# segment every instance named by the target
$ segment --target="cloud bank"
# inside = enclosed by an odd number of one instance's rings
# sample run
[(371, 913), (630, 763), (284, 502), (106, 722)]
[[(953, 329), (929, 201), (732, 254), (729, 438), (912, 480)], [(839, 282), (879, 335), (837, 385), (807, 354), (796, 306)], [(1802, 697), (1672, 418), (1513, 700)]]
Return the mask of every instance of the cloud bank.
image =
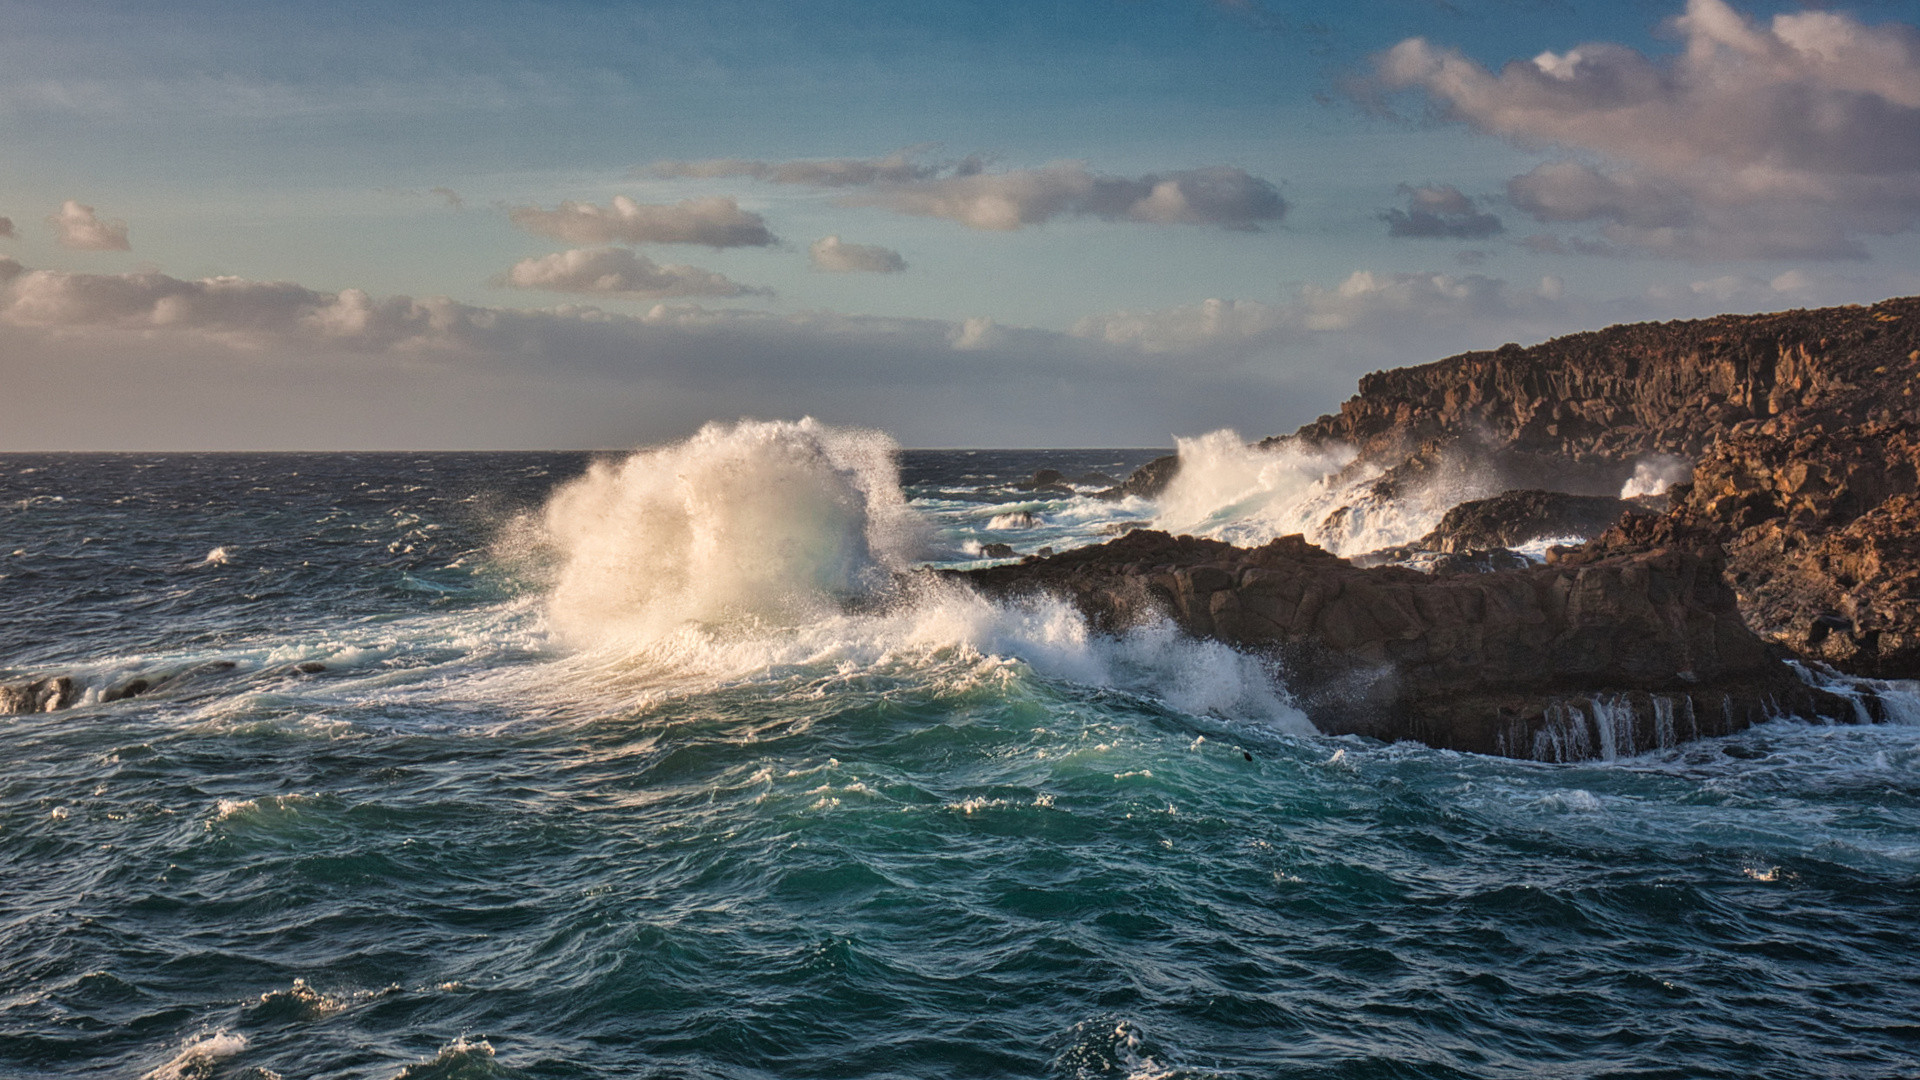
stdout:
[(1869, 26), (1839, 12), (1782, 13), (1761, 25), (1720, 0), (1690, 0), (1672, 25), (1685, 48), (1675, 56), (1651, 56), (1617, 44), (1593, 43), (1506, 64), (1496, 75), (1458, 51), (1417, 38), (1403, 41), (1375, 60), (1374, 88), (1419, 91), (1442, 116), (1526, 146), (1556, 146), (1581, 155), (1549, 162), (1508, 183), (1508, 200), (1543, 223), (1598, 224), (1606, 241), (1625, 247), (1692, 258), (1857, 258), (1866, 254), (1860, 236), (1909, 231), (1920, 217), (1920, 31), (1899, 22)]
[(98, 251), (130, 251), (127, 224), (123, 221), (104, 221), (99, 218), (94, 207), (82, 204), (74, 200), (66, 200), (57, 214), (49, 215), (45, 220), (55, 228), (58, 241), (62, 246), (75, 250)]
[(0, 449), (120, 448), (589, 447), (673, 439), (716, 417), (817, 415), (825, 421), (886, 427), (911, 446), (1166, 445), (1172, 435), (1229, 426), (1263, 434), (1290, 430), (1347, 397), (1362, 372), (1630, 319), (1802, 306), (1860, 294), (1862, 283), (1789, 272), (1767, 280), (1727, 275), (1603, 304), (1572, 297), (1552, 278), (1524, 286), (1481, 275), (1354, 273), (1335, 285), (1306, 285), (1272, 302), (1217, 300), (1171, 308), (1090, 316), (1068, 333), (1000, 325), (988, 317), (955, 321), (846, 315), (824, 311), (784, 314), (661, 302), (636, 315), (573, 304), (527, 310), (227, 277), (189, 280), (154, 272), (103, 275), (32, 269), (0, 256), (0, 354), (8, 360), (9, 423), (0, 429)]
[(742, 210), (732, 197), (710, 197), (685, 200), (672, 205), (640, 204), (625, 196), (615, 196), (608, 207), (565, 200), (553, 211), (531, 206), (512, 207), (508, 212), (512, 224), (528, 232), (577, 244), (692, 244), (716, 248), (770, 246), (778, 242), (760, 215)]
[(644, 170), (661, 177), (747, 177), (768, 182), (855, 190), (842, 199), (848, 205), (880, 207), (901, 214), (951, 220), (979, 230), (1010, 231), (1064, 217), (1087, 217), (1110, 221), (1214, 226), (1237, 231), (1256, 231), (1283, 218), (1288, 208), (1274, 184), (1235, 167), (1219, 166), (1134, 177), (1095, 174), (1081, 162), (1056, 162), (1040, 168), (989, 172), (977, 156), (946, 164), (927, 164), (905, 151), (884, 158), (771, 162), (733, 159), (659, 162)]
[(771, 295), (769, 290), (746, 287), (720, 274), (697, 267), (679, 264), (661, 265), (624, 247), (571, 250), (520, 260), (502, 277), (502, 283), (511, 287), (630, 299), (654, 299), (703, 296), (730, 297), (750, 294)]
[(814, 242), (808, 249), (812, 267), (823, 271), (839, 273), (861, 272), (882, 273), (897, 273), (908, 269), (905, 260), (896, 252), (880, 246), (845, 243), (836, 235), (830, 235)]

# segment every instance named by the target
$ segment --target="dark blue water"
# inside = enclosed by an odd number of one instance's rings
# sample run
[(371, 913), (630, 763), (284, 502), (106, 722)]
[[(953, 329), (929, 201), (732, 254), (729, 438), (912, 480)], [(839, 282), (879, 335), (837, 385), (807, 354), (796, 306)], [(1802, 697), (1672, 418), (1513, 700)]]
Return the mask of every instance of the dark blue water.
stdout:
[[(0, 1075), (145, 1077), (1891, 1077), (1920, 1075), (1920, 728), (1780, 724), (1606, 767), (1545, 766), (1311, 735), (1256, 663), (1164, 634), (1103, 642), (1056, 605), (998, 608), (958, 594), (910, 592), (853, 613), (790, 595), (756, 608), (714, 580), (724, 551), (682, 560), (659, 526), (663, 493), (685, 496), (688, 547), (769, 527), (720, 483), (610, 486), (629, 516), (545, 516), (551, 490), (589, 467), (587, 454), (0, 457), (0, 682), (67, 673), (87, 699), (60, 713), (0, 716)], [(905, 491), (935, 524), (916, 539), (925, 557), (964, 561), (972, 493), (989, 509), (1023, 497), (1008, 485), (1038, 468), (1125, 470), (1148, 451), (1074, 456), (907, 454)], [(646, 545), (637, 566), (694, 567), (672, 596), (701, 614), (676, 631), (565, 621), (552, 600), (589, 548), (555, 541), (556, 531)], [(1056, 500), (1033, 505), (1060, 536), (1126, 513)], [(779, 535), (767, 559), (827, 549)], [(100, 698), (139, 677), (155, 688), (124, 701)], [(650, 579), (618, 604), (666, 603)]]

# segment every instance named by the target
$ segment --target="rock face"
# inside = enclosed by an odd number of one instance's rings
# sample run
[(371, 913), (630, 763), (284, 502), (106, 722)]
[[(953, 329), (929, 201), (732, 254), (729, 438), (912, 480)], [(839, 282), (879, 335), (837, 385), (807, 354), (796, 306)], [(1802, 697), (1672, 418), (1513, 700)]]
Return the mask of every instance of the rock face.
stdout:
[(1532, 348), (1508, 347), (1366, 376), (1355, 399), (1286, 439), (1349, 442), (1361, 451), (1352, 469), (1385, 470), (1384, 484), (1419, 472), (1452, 452), (1508, 478), (1532, 475), (1553, 491), (1612, 494), (1653, 454), (1693, 463), (1693, 483), (1676, 486), (1670, 496), (1677, 527), (1709, 536), (1728, 553), (1727, 574), (1744, 617), (1759, 635), (1801, 657), (1862, 676), (1920, 678), (1920, 369), (1920, 298), (1903, 298), (1876, 305), (1619, 327), (1561, 338)]
[[(1868, 696), (1845, 698), (1810, 688), (1781, 657), (1793, 656), (1861, 676), (1920, 679), (1920, 297), (1875, 305), (1609, 328), (1524, 348), (1514, 345), (1367, 376), (1341, 411), (1264, 444), (1351, 445), (1358, 454), (1343, 474), (1364, 498), (1385, 501), (1451, 484), (1463, 472), (1484, 488), (1530, 488), (1460, 506), (1414, 547), (1473, 554), (1428, 561), (1432, 576), (1394, 567), (1361, 568), (1289, 537), (1254, 550), (1142, 532), (1104, 546), (967, 575), (989, 593), (1047, 588), (1070, 597), (1101, 626), (1117, 628), (1161, 612), (1188, 630), (1273, 657), (1307, 713), (1323, 730), (1415, 739), (1435, 746), (1555, 760), (1618, 753), (1734, 729), (1778, 711), (1863, 720), (1877, 707)], [(1501, 569), (1497, 549), (1561, 529), (1598, 538), (1541, 566)], [(1163, 490), (1179, 462), (1163, 458), (1128, 480), (1143, 495)], [(1672, 484), (1663, 514), (1639, 512), (1614, 496), (1641, 490)]]
[(1743, 624), (1717, 552), (1676, 544), (1492, 574), (1430, 575), (1395, 567), (1359, 569), (1293, 535), (1250, 550), (1209, 540), (1138, 531), (1116, 541), (1022, 564), (970, 571), (960, 575), (991, 595), (1044, 590), (1068, 597), (1101, 629), (1112, 631), (1165, 615), (1192, 634), (1215, 638), (1273, 659), (1302, 709), (1322, 731), (1412, 740), (1456, 750), (1558, 761), (1626, 754), (1737, 729), (1786, 711), (1854, 718), (1850, 702), (1808, 687)]

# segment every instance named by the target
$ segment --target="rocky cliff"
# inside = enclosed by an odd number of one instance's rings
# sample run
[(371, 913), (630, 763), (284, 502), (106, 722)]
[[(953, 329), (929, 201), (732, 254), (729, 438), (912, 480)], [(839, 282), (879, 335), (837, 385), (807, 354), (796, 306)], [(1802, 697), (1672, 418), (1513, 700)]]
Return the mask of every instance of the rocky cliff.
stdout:
[[(1856, 307), (1617, 327), (1369, 375), (1341, 410), (1262, 446), (1347, 444), (1359, 452), (1344, 473), (1368, 499), (1391, 500), (1447, 471), (1471, 471), (1519, 491), (1460, 508), (1418, 545), (1454, 551), (1534, 533), (1548, 518), (1606, 534), (1546, 565), (1468, 575), (1357, 567), (1290, 537), (1254, 550), (1144, 533), (1098, 548), (970, 575), (989, 592), (1045, 588), (1069, 595), (1104, 626), (1163, 614), (1189, 630), (1273, 656), (1307, 712), (1320, 726), (1461, 749), (1554, 759), (1620, 752), (1735, 728), (1780, 709), (1857, 720), (1875, 710), (1870, 695), (1844, 699), (1808, 687), (1783, 660), (1796, 657), (1862, 676), (1920, 678), (1920, 298)], [(1568, 500), (1553, 493), (1613, 498), (1692, 472), (1669, 490), (1665, 514), (1641, 513), (1608, 499)], [(1161, 461), (1147, 481), (1163, 485), (1172, 469)]]

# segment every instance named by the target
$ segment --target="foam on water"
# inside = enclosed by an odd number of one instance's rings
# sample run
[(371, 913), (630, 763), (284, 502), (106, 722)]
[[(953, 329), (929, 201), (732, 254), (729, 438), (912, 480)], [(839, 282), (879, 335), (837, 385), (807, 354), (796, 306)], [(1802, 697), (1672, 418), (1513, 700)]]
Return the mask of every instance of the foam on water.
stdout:
[(170, 1060), (143, 1075), (143, 1080), (206, 1080), (218, 1071), (221, 1062), (244, 1051), (249, 1043), (245, 1036), (218, 1030), (188, 1039)]

